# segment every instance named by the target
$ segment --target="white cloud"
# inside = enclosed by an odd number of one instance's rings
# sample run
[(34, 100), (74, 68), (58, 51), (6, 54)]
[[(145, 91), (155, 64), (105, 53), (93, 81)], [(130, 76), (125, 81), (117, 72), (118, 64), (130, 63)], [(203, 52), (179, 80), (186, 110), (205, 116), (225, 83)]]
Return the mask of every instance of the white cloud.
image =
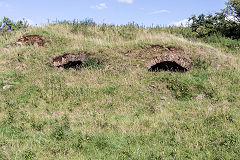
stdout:
[(24, 20), (25, 20), (28, 25), (32, 26), (36, 24), (33, 20), (25, 18)]
[(185, 27), (189, 26), (192, 22), (190, 21), (187, 20), (189, 19), (183, 19), (183, 20), (176, 22), (172, 23), (171, 25), (175, 26), (180, 27), (180, 26)]
[(0, 7), (7, 7), (5, 8), (9, 7), (9, 4), (5, 2), (1, 1), (0, 2)]
[(98, 9), (100, 10), (108, 8), (106, 4), (105, 3), (101, 3), (95, 6), (92, 6), (89, 8)]
[(164, 9), (162, 10), (156, 10), (150, 13), (150, 15), (158, 14), (163, 13), (169, 13), (169, 11)]
[(240, 18), (239, 20), (236, 16), (230, 15), (228, 15), (225, 19), (229, 21), (238, 22), (239, 22)]
[(132, 4), (134, 0), (118, 0), (118, 2), (123, 3), (125, 3)]

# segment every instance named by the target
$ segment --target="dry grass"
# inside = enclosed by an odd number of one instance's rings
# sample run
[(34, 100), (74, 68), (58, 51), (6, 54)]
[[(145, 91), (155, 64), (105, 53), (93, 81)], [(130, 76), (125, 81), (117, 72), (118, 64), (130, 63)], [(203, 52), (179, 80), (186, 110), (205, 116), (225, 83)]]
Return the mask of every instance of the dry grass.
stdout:
[[(1, 70), (0, 74), (0, 159), (115, 159), (232, 159), (239, 159), (239, 133), (240, 119), (239, 101), (240, 89), (239, 82), (240, 78), (239, 55), (223, 52), (220, 48), (216, 48), (204, 43), (192, 43), (183, 38), (158, 31), (154, 32), (149, 29), (141, 29), (134, 31), (134, 36), (126, 30), (116, 27), (107, 27), (104, 33), (102, 26), (89, 27), (76, 33), (71, 32), (72, 26), (64, 24), (56, 24), (39, 27), (31, 27), (13, 34), (2, 36), (0, 50), (8, 44), (13, 43), (24, 34), (41, 34), (47, 42), (46, 47), (19, 46), (8, 48), (8, 52), (1, 52), (0, 57)], [(147, 52), (143, 49), (152, 44), (159, 44), (165, 46), (174, 46), (181, 47), (185, 51), (178, 53), (191, 59), (195, 65), (191, 71), (184, 73), (175, 73), (167, 72), (151, 73), (146, 70), (146, 62), (155, 54), (160, 54), (153, 51)], [(51, 57), (67, 52), (86, 51), (91, 52), (91, 57), (103, 60), (103, 67), (85, 68), (78, 70), (64, 70), (60, 72), (58, 68), (49, 67), (48, 63)], [(6, 83), (14, 86), (6, 91), (1, 89)], [(204, 99), (195, 100), (200, 93), (205, 95)], [(168, 100), (160, 100), (164, 95)], [(136, 56), (137, 52), (142, 56)], [(130, 36), (125, 38), (124, 34)]]

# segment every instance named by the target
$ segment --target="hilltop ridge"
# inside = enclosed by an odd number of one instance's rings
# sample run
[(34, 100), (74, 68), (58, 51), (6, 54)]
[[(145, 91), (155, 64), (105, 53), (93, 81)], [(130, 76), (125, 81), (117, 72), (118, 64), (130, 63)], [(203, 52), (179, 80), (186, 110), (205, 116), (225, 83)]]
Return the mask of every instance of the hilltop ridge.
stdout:
[[(145, 28), (129, 25), (122, 26), (104, 25), (74, 26), (64, 23), (30, 27), (0, 35), (0, 159), (156, 159), (239, 159), (240, 143), (240, 64), (240, 54), (233, 52), (195, 40), (188, 39), (181, 36), (168, 33), (163, 30), (152, 28)], [(36, 46), (31, 42), (20, 45), (15, 44), (20, 38), (29, 35), (40, 35), (45, 42), (43, 46)], [(163, 61), (177, 62), (172, 65), (178, 69), (170, 70), (163, 68), (150, 72), (148, 65), (151, 60), (153, 65)], [(77, 57), (66, 59), (66, 54), (76, 54), (87, 53), (87, 57), (81, 58)], [(67, 67), (63, 67), (69, 61), (80, 61), (79, 67), (74, 68), (73, 63)], [(157, 62), (155, 58), (165, 54), (175, 58), (164, 58)], [(54, 58), (60, 56), (59, 65), (53, 65)], [(181, 68), (185, 68), (184, 72), (178, 72)]]

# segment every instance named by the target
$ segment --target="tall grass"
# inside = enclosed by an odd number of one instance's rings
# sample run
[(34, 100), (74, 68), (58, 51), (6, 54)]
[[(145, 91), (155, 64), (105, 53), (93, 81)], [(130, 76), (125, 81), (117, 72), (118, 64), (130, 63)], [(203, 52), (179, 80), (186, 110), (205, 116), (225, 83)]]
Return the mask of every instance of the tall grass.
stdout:
[[(239, 83), (240, 79), (239, 54), (232, 54), (232, 48), (226, 54), (224, 45), (219, 45), (226, 42), (215, 43), (216, 39), (211, 41), (219, 47), (216, 48), (197, 39), (194, 43), (180, 34), (181, 33), (191, 36), (189, 28), (164, 28), (158, 27), (146, 28), (132, 24), (118, 26), (102, 24), (98, 25), (90, 22), (85, 24), (81, 22), (71, 23), (66, 22), (37, 27), (29, 27), (25, 30), (20, 30), (12, 34), (5, 35), (5, 38), (0, 37), (0, 51), (8, 44), (13, 43), (22, 35), (33, 34), (41, 34), (46, 42), (45, 47), (35, 47), (30, 45), (16, 46), (9, 48), (0, 54), (0, 159), (239, 159), (240, 141), (239, 133), (240, 101), (240, 90)], [(191, 71), (184, 73), (160, 72), (156, 73), (147, 71), (146, 63), (160, 52), (150, 47), (153, 43), (165, 46), (174, 46), (183, 48), (184, 52), (178, 53), (188, 58), (195, 64)], [(80, 70), (61, 70), (47, 65), (51, 58), (66, 52), (81, 52), (86, 51), (91, 54)], [(12, 85), (7, 90), (2, 88), (7, 85)]]

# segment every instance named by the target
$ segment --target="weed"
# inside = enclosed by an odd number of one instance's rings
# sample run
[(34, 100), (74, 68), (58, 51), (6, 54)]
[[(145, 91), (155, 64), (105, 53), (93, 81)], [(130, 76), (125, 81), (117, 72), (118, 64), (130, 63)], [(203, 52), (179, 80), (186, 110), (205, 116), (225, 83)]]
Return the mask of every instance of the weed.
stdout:
[(31, 124), (31, 126), (34, 130), (38, 131), (42, 131), (44, 126), (46, 125), (46, 122), (44, 121), (38, 121), (34, 118), (30, 120), (32, 121), (30, 122)]
[(81, 132), (77, 132), (76, 136), (74, 138), (74, 143), (72, 144), (74, 148), (78, 151), (82, 150), (84, 146), (85, 139)]
[(215, 92), (211, 84), (207, 81), (206, 77), (204, 78), (205, 75), (201, 73), (196, 74), (193, 76), (188, 75), (188, 76), (180, 74), (172, 74), (168, 73), (165, 77), (162, 78), (162, 81), (167, 83), (167, 88), (172, 91), (173, 94), (177, 99), (182, 100), (189, 100), (199, 94), (204, 93), (210, 98), (212, 98), (213, 97)]
[(28, 150), (24, 151), (24, 152), (22, 156), (25, 160), (31, 160), (35, 158), (36, 156), (36, 155), (33, 151), (29, 150)]
[(104, 68), (104, 64), (103, 63), (100, 59), (92, 57), (88, 57), (87, 59), (83, 61), (82, 66), (83, 68), (92, 69), (103, 69)]
[(50, 136), (55, 139), (58, 140), (63, 140), (65, 136), (65, 130), (63, 126), (56, 126), (52, 131), (51, 135)]

